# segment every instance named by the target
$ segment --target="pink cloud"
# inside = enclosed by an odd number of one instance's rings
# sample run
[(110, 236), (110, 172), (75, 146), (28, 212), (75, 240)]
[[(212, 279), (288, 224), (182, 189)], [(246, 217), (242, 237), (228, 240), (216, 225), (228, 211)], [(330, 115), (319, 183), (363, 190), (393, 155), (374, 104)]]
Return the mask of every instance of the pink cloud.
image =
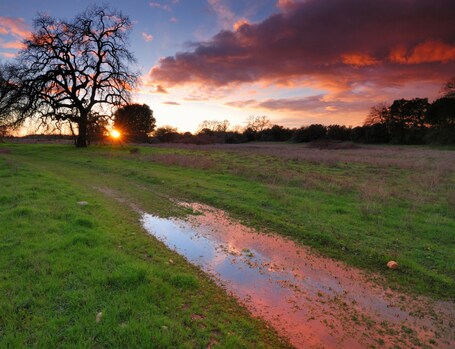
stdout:
[[(332, 85), (333, 89), (344, 90), (356, 83), (372, 83), (380, 86), (397, 85), (422, 79), (442, 82), (455, 73), (454, 51), (455, 43), (455, 27), (453, 23), (455, 8), (451, 0), (440, 0), (429, 5), (427, 0), (389, 0), (375, 1), (353, 0), (308, 0), (301, 2), (280, 1), (288, 10), (271, 16), (258, 24), (245, 23), (234, 31), (221, 31), (209, 41), (196, 44), (192, 51), (182, 52), (162, 59), (151, 69), (150, 78), (166, 87), (190, 83), (205, 86), (223, 86), (262, 81), (266, 83), (285, 85), (299, 84), (303, 80), (322, 85)], [(210, 0), (211, 5), (217, 7), (227, 20), (232, 17), (220, 0)], [(400, 47), (406, 47), (405, 52), (395, 50)]]
[(18, 55), (16, 53), (2, 52), (0, 52), (0, 56), (1, 55), (7, 58), (14, 58)]
[(25, 47), (23, 43), (21, 41), (17, 41), (3, 42), (0, 39), (0, 47), (7, 49), (17, 49), (17, 50), (21, 49)]
[(162, 9), (162, 10), (170, 12), (171, 11), (171, 7), (170, 6), (166, 4), (162, 4), (157, 2), (150, 2), (149, 5), (150, 7), (155, 8)]
[(153, 35), (149, 34), (145, 32), (142, 32), (142, 36), (145, 41), (150, 42), (154, 39)]
[(228, 6), (222, 1), (224, 0), (208, 0), (208, 3), (213, 12), (215, 13), (218, 19), (218, 21), (221, 27), (225, 29), (230, 29), (233, 24), (236, 20), (236, 16), (234, 12), (232, 12)]
[(0, 16), (0, 34), (4, 35), (9, 34), (14, 35), (15, 37), (23, 39), (30, 35), (29, 25), (25, 21), (23, 18), (6, 17)]

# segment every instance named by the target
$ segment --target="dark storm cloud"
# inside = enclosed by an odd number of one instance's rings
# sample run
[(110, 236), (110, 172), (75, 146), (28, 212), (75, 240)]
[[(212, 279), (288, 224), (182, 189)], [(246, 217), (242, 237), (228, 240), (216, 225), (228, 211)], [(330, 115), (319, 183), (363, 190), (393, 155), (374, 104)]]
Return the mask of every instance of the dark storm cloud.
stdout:
[(172, 86), (187, 83), (195, 83), (218, 86), (229, 84), (263, 81), (276, 83), (289, 84), (300, 79), (315, 79), (321, 83), (330, 82), (342, 90), (354, 82), (371, 81), (379, 85), (400, 84), (417, 80), (443, 81), (455, 73), (455, 2), (451, 0), (309, 0), (289, 6), (283, 13), (276, 14), (257, 24), (244, 24), (235, 31), (221, 31), (209, 41), (197, 44), (191, 52), (179, 52), (174, 56), (163, 58), (150, 72), (151, 79), (165, 86)]

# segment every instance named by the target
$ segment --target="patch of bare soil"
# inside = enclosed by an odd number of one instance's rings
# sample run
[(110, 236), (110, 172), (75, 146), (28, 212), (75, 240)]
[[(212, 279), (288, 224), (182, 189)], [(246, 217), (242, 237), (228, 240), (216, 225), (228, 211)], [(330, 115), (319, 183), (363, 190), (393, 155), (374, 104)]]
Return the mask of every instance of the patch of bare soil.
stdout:
[(297, 348), (343, 348), (394, 347), (455, 348), (454, 318), (455, 308), (454, 303), (434, 301), (423, 297), (413, 297), (386, 289), (371, 281), (380, 275), (368, 275), (343, 263), (314, 254), (310, 250), (280, 236), (264, 234), (248, 228), (231, 219), (222, 211), (200, 204), (184, 204), (199, 213), (185, 220), (165, 219), (149, 215), (143, 215), (143, 224), (146, 229), (170, 248), (185, 256), (189, 261), (199, 266), (249, 309), (253, 315), (264, 319)]
[(244, 305), (253, 315), (263, 319), (296, 348), (455, 348), (455, 303), (435, 301), (425, 297), (415, 297), (387, 289), (372, 280), (380, 280), (382, 276), (368, 274), (335, 260), (319, 256), (308, 249), (278, 235), (264, 234), (244, 226), (232, 219), (224, 212), (202, 204), (177, 203), (192, 209), (196, 214), (183, 219), (162, 218), (145, 213), (135, 205), (131, 205), (114, 191), (104, 188), (96, 188), (105, 194), (127, 205), (142, 215), (142, 224), (147, 231), (171, 249), (184, 256), (190, 262), (197, 265)]

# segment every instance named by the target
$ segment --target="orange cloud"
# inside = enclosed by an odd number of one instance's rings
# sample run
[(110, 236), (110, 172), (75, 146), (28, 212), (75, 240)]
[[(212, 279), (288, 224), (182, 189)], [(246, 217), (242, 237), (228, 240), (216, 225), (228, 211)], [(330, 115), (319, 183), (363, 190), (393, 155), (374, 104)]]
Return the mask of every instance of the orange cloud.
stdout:
[(30, 31), (28, 25), (23, 18), (19, 18), (7, 17), (0, 16), (0, 34), (10, 34), (22, 39), (30, 35)]
[(294, 0), (278, 0), (277, 5), (280, 9), (286, 9), (291, 8), (294, 4), (295, 6), (296, 1)]
[(455, 60), (455, 45), (450, 45), (438, 40), (427, 40), (427, 41), (420, 43), (411, 50), (407, 50), (404, 46), (400, 46), (393, 49), (389, 57), (390, 61), (397, 63), (404, 64), (438, 63), (445, 63)]
[(376, 65), (380, 63), (381, 62), (368, 54), (356, 53), (352, 54), (346, 54), (342, 55), (342, 62), (347, 65), (351, 65), (356, 67), (360, 67)]
[(249, 24), (249, 21), (247, 19), (241, 18), (243, 19), (240, 19), (236, 22), (234, 23), (233, 28), (236, 31), (241, 27), (244, 25)]

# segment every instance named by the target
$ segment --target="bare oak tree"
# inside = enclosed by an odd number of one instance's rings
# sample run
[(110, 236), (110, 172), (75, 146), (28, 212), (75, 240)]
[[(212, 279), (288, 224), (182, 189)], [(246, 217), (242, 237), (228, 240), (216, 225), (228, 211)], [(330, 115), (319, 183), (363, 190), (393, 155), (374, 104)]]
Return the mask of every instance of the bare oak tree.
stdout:
[(255, 132), (260, 132), (272, 126), (271, 121), (266, 117), (268, 116), (249, 116), (247, 120), (247, 123), (246, 128), (250, 128), (251, 129)]
[(55, 122), (69, 122), (77, 125), (78, 133), (76, 143), (76, 147), (86, 147), (88, 130), (92, 124), (106, 117), (107, 109), (127, 103), (130, 99), (130, 93), (137, 81), (137, 74), (131, 71), (128, 65), (136, 61), (128, 49), (128, 35), (132, 25), (128, 17), (117, 11), (111, 10), (106, 6), (93, 6), (71, 20), (60, 20), (44, 15), (39, 15), (34, 23), (34, 31), (29, 39), (24, 42), (25, 48), (19, 52), (17, 63), (18, 71), (15, 84), (20, 88), (27, 107), (23, 109), (23, 117), (37, 117), (45, 124)]
[(442, 97), (449, 98), (455, 98), (455, 77), (453, 77), (447, 81), (444, 85), (441, 91), (442, 93)]

